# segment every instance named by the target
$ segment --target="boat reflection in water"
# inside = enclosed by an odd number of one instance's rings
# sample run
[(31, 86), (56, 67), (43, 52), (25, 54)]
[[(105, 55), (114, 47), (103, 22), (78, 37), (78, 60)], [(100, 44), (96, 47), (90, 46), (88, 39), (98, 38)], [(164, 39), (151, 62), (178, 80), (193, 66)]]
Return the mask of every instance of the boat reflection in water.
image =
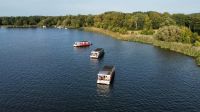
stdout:
[(90, 58), (90, 62), (93, 63), (97, 64), (98, 63), (102, 63), (103, 61), (103, 59), (99, 60), (101, 59), (96, 59)]
[(90, 49), (87, 47), (77, 47), (79, 48), (75, 47), (72, 49), (77, 53), (84, 53), (88, 50)]
[(97, 93), (100, 97), (101, 96), (109, 97), (112, 89), (112, 85), (107, 85), (97, 84)]
[(94, 59), (90, 58), (90, 62), (93, 64), (97, 64), (101, 62), (102, 61), (97, 60), (99, 59)]

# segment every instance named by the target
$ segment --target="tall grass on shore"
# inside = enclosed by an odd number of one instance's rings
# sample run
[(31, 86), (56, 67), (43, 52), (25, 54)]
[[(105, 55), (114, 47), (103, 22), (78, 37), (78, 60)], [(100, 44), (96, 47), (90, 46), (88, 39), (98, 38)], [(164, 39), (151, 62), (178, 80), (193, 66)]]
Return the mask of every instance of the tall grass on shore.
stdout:
[(149, 44), (162, 48), (167, 49), (190, 56), (194, 57), (196, 60), (197, 65), (199, 65), (200, 67), (200, 47), (196, 47), (191, 45), (192, 44), (186, 44), (175, 42), (169, 42), (161, 41), (154, 39), (152, 35), (146, 35), (130, 34), (123, 34), (117, 33), (110, 31), (98, 28), (90, 27), (84, 27), (83, 29), (86, 31), (94, 32), (103, 34), (108, 35), (114, 38), (125, 41), (139, 42), (142, 43)]

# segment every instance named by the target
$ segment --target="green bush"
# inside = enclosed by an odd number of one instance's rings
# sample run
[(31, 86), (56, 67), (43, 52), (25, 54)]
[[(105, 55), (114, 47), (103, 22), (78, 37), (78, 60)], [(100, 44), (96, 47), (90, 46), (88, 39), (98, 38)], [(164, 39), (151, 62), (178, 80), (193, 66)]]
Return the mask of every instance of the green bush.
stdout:
[(154, 37), (158, 40), (170, 42), (178, 42), (187, 43), (191, 43), (192, 34), (193, 34), (189, 29), (185, 27), (171, 26), (166, 26), (161, 28), (160, 28), (157, 33), (156, 33)]
[(200, 46), (200, 42), (198, 41), (197, 40), (194, 44), (194, 46)]
[(193, 42), (192, 41), (192, 37), (193, 33), (192, 32), (189, 28), (185, 27), (180, 27), (181, 31), (181, 38), (178, 39), (178, 42), (189, 43)]
[(114, 26), (108, 26), (108, 30), (112, 31), (113, 27)]
[(176, 38), (180, 38), (181, 34), (180, 32), (181, 32), (180, 28), (176, 26), (167, 26), (160, 28), (156, 34), (155, 37), (157, 40), (165, 41), (170, 42), (175, 42), (176, 40)]
[(120, 28), (119, 31), (119, 33), (124, 34), (128, 33), (127, 32), (127, 28)]
[(198, 36), (198, 33), (194, 33), (192, 34), (192, 38), (191, 42), (194, 43), (197, 41), (199, 41), (200, 43), (200, 36)]
[(147, 35), (152, 35), (156, 32), (153, 30), (144, 30), (140, 32), (142, 33), (140, 34)]
[(111, 31), (115, 32), (119, 32), (120, 27), (119, 29), (119, 27), (114, 27), (114, 29), (113, 27)]

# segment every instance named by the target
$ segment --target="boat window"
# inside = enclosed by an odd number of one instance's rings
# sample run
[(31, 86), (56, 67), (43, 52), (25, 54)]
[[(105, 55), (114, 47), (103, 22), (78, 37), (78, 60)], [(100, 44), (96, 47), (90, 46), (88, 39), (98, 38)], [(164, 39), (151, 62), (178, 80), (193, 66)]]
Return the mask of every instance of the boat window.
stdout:
[(103, 80), (106, 79), (102, 76), (99, 76), (98, 78), (99, 80)]

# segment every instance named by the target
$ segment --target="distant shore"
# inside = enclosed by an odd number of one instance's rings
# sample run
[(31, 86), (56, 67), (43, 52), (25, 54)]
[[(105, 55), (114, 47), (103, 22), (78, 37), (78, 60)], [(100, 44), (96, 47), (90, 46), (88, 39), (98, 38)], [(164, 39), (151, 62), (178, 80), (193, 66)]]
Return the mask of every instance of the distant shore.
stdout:
[(45, 26), (31, 25), (25, 25), (21, 26), (11, 25), (3, 25), (1, 26), (0, 24), (0, 27), (5, 28), (52, 28), (65, 29), (76, 29), (78, 28), (70, 27), (56, 26)]
[(196, 47), (191, 45), (192, 44), (186, 44), (174, 42), (166, 42), (157, 40), (153, 38), (153, 35), (143, 35), (134, 33), (124, 34), (116, 33), (108, 30), (100, 29), (102, 28), (88, 27), (83, 27), (82, 29), (85, 31), (94, 32), (104, 34), (120, 40), (127, 41), (138, 42), (142, 43), (149, 44), (162, 48), (166, 49), (180, 53), (190, 56), (194, 58), (195, 58), (197, 65), (200, 66), (200, 47)]
[(4, 26), (0, 26), (0, 27), (11, 28), (37, 28), (39, 26), (35, 25), (26, 25), (22, 26), (10, 25), (2, 25)]

